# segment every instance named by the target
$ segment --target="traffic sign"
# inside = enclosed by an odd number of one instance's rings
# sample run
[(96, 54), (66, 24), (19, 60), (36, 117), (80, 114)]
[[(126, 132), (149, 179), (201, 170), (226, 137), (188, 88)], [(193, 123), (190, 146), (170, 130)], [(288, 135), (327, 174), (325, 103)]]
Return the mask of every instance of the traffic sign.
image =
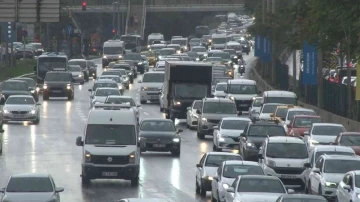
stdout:
[(303, 45), (303, 59), (304, 57), (303, 68), (304, 70), (302, 76), (302, 84), (309, 85), (316, 85), (317, 83), (317, 50), (315, 46), (314, 45), (310, 45), (308, 42), (304, 42)]
[(70, 25), (68, 25), (66, 29), (66, 31), (67, 35), (71, 35), (73, 32), (73, 27)]

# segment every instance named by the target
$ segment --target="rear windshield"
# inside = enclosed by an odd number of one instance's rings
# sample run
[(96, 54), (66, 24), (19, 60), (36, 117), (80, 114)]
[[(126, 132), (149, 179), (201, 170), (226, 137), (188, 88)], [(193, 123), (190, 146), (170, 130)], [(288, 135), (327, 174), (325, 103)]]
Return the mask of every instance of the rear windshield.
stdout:
[(49, 178), (47, 177), (15, 177), (17, 178), (12, 178), (10, 179), (6, 189), (7, 192), (53, 192), (53, 186)]

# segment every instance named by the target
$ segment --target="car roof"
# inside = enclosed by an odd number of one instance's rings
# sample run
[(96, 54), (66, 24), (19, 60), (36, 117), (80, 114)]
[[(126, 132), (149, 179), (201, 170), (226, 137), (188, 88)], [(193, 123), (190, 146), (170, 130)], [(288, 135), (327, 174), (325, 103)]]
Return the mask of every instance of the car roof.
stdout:
[(224, 120), (234, 120), (249, 121), (250, 122), (252, 120), (246, 117), (225, 117), (221, 119)]
[(322, 119), (322, 117), (321, 116), (309, 115), (296, 115), (295, 114), (294, 119), (297, 118), (318, 118)]
[(86, 62), (86, 60), (84, 59), (71, 59), (67, 62), (77, 61)]
[(174, 48), (164, 48), (159, 51), (164, 50), (174, 50)]
[(289, 108), (288, 112), (295, 111), (301, 111), (314, 112), (314, 110), (313, 109), (303, 108), (299, 107), (301, 108)]
[(114, 89), (119, 90), (117, 88), (105, 87), (100, 87), (96, 89), (99, 90), (112, 90)]
[(227, 83), (225, 82), (220, 82), (215, 85), (227, 85)]
[(297, 137), (281, 136), (271, 136), (273, 137), (269, 137), (268, 140), (269, 143), (290, 143), (305, 144), (305, 142), (301, 139)]
[(117, 82), (111, 79), (99, 79), (100, 80), (96, 80), (94, 83), (94, 84), (99, 83), (115, 83)]
[(229, 99), (225, 98), (204, 98), (203, 101), (206, 102), (214, 102), (229, 103), (233, 103), (233, 101)]
[(10, 79), (11, 80), (29, 80), (36, 81), (34, 79), (25, 77), (19, 77)]
[(148, 72), (144, 73), (144, 75), (147, 74), (166, 74), (164, 72), (160, 72), (157, 71), (153, 72)]
[(11, 98), (15, 97), (22, 98), (33, 98), (33, 96), (31, 95), (10, 95), (9, 98), (11, 97)]
[(287, 104), (277, 103), (264, 103), (264, 105), (273, 105), (277, 106), (277, 105), (281, 106), (285, 106)]
[(120, 98), (128, 98), (129, 100), (129, 98), (134, 100), (132, 96), (116, 95), (110, 95), (107, 97)]
[(354, 171), (350, 171), (352, 172), (356, 175), (360, 175), (360, 170), (356, 170)]
[(344, 146), (334, 145), (319, 145), (315, 147), (314, 150), (315, 154), (317, 152), (328, 151), (332, 151), (347, 152), (351, 152), (355, 154), (354, 150), (352, 148)]
[(21, 80), (9, 79), (10, 80), (6, 80), (2, 83), (10, 82), (21, 83), (26, 83), (26, 82)]
[(312, 123), (313, 127), (318, 126), (332, 126), (345, 127), (341, 124), (331, 123), (313, 123), (313, 125)]
[(156, 198), (140, 198), (142, 199), (136, 198), (127, 198), (125, 199), (121, 199), (124, 200), (128, 200), (130, 202), (170, 202), (166, 199)]
[(274, 122), (269, 121), (265, 121), (259, 120), (261, 121), (257, 121), (251, 122), (251, 125), (269, 125), (283, 127), (279, 125)]
[[(100, 75), (99, 78), (104, 77), (118, 77), (120, 76), (114, 75)], [(103, 78), (102, 80), (104, 80)]]
[(145, 118), (144, 120), (143, 118), (141, 122), (148, 121), (157, 121), (170, 122), (174, 122), (170, 119), (158, 118)]
[(360, 156), (356, 156), (340, 155), (335, 155), (337, 154), (331, 155), (323, 154), (322, 156), (326, 157), (324, 158), (328, 160), (329, 159), (333, 159), (348, 160), (353, 160), (360, 161)]
[(228, 80), (228, 83), (231, 84), (256, 84), (256, 81), (247, 79), (234, 79), (232, 80)]
[(297, 97), (295, 93), (294, 92), (286, 91), (270, 90), (272, 91), (265, 91), (264, 94), (265, 96), (280, 97), (287, 97), (291, 96), (293, 97)]
[(339, 133), (344, 136), (351, 135), (360, 135), (360, 132), (341, 132), (343, 133)]
[(13, 178), (47, 178), (51, 176), (49, 174), (41, 173), (22, 173), (20, 174), (14, 174), (10, 177)]
[(236, 156), (241, 156), (239, 154), (227, 152), (208, 152), (205, 154), (210, 155), (221, 155)]
[(321, 200), (321, 198), (324, 202), (328, 202), (327, 201), (323, 196), (317, 195), (301, 194), (286, 194), (282, 195), (283, 199), (314, 199)]
[(239, 177), (241, 178), (239, 179), (266, 179), (275, 180), (279, 180), (279, 178), (274, 176), (260, 175), (243, 175)]
[(230, 165), (241, 165), (239, 164), (244, 165), (249, 165), (260, 166), (258, 162), (250, 161), (234, 160), (228, 160), (223, 162), (225, 163), (223, 164)]

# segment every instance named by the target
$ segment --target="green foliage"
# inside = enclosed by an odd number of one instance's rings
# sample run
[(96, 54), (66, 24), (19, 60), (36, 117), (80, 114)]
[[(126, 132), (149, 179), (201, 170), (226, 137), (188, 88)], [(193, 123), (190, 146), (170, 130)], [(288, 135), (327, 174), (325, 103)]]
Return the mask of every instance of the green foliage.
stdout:
[(10, 68), (0, 68), (1, 73), (0, 76), (0, 81), (2, 81), (10, 78), (17, 77), (22, 75), (31, 73), (33, 72), (33, 68), (36, 64), (36, 59), (27, 59), (23, 60), (17, 60), (16, 63), (16, 67)]

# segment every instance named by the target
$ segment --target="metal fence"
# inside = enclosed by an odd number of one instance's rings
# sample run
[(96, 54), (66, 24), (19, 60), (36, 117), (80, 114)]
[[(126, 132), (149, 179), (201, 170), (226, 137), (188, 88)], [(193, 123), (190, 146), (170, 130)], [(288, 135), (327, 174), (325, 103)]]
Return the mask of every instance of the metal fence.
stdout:
[[(221, 4), (225, 5), (234, 4), (244, 4), (244, 0), (146, 0), (146, 4), (150, 6), (159, 5), (159, 6), (164, 5), (198, 5), (205, 4), (203, 5), (216, 4)], [(99, 5), (111, 5), (115, 2), (120, 2), (126, 3), (126, 0), (86, 0), (88, 6)], [(81, 4), (83, 0), (62, 0), (61, 3), (66, 6), (81, 6)], [(143, 1), (144, 0), (130, 0), (136, 2), (132, 2), (130, 3), (135, 4), (142, 5)]]

